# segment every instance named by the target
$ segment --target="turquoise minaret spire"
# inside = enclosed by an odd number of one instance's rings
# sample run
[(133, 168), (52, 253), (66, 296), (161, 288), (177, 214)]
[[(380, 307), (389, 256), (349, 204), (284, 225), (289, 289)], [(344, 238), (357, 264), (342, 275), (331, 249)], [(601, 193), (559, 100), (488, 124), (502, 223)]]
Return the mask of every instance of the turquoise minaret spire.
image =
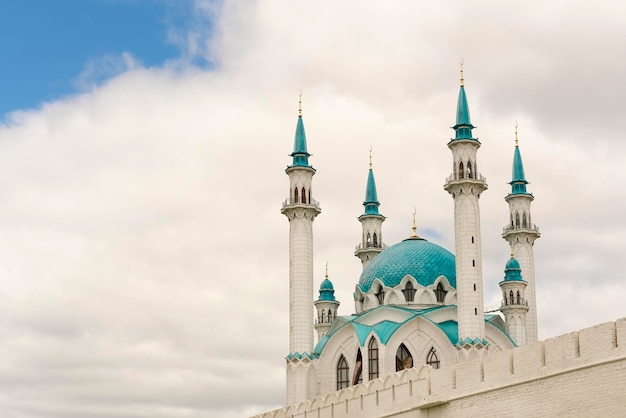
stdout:
[(370, 146), (369, 169), (364, 203), (364, 213), (358, 218), (362, 225), (362, 242), (356, 247), (355, 256), (360, 257), (364, 269), (368, 264), (378, 253), (382, 252), (385, 247), (382, 241), (382, 223), (386, 218), (379, 212), (378, 208), (380, 204), (377, 197), (377, 193), (372, 164), (372, 150)]
[(290, 156), (293, 157), (293, 161), (292, 166), (297, 166), (310, 167), (308, 160), (308, 158), (311, 154), (308, 153), (307, 148), (306, 136), (302, 117), (301, 96), (300, 94), (299, 105), (299, 113), (296, 130), (294, 141), (294, 149)]
[(456, 120), (456, 124), (452, 128), (456, 131), (455, 139), (476, 139), (472, 137), (472, 129), (476, 127), (471, 122), (469, 108), (464, 86), (462, 63), (461, 64), (461, 70), (460, 89), (457, 103)]
[(511, 194), (527, 194), (526, 185), (528, 183), (525, 178), (524, 171), (521, 154), (519, 150), (519, 147), (517, 135), (517, 127), (516, 125), (515, 136), (515, 148), (513, 161), (512, 176), (512, 180), (509, 184), (513, 187), (512, 188)]

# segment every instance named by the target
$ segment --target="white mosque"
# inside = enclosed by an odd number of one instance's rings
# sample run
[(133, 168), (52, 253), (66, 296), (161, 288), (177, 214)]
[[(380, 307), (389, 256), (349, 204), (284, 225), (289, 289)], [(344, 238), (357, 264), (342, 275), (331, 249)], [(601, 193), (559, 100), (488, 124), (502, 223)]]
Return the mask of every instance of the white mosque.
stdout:
[[(537, 341), (537, 320), (533, 244), (540, 235), (532, 220), (530, 207), (534, 197), (528, 192), (520, 151), (516, 140), (510, 193), (504, 198), (509, 205), (510, 221), (502, 236), (511, 247), (511, 257), (506, 263), (504, 278), (500, 283), (503, 298), (500, 312), (484, 313), (479, 197), (488, 188), (485, 179), (479, 172), (478, 153), (481, 143), (474, 137), (462, 71), (453, 137), (447, 144), (452, 153), (452, 170), (444, 185), (454, 202), (455, 254), (419, 236), (414, 223), (412, 236), (389, 247), (383, 241), (383, 215), (380, 211), (371, 159), (367, 180), (363, 214), (358, 218), (362, 226), (362, 238), (354, 254), (362, 261), (363, 271), (354, 290), (355, 314), (338, 317), (333, 285), (327, 275), (319, 290), (319, 297), (314, 301), (313, 252), (313, 220), (322, 211), (313, 194), (312, 180), (316, 170), (310, 165), (301, 107), (297, 123), (292, 164), (285, 169), (290, 181), (289, 194), (280, 211), (289, 219), (289, 353), (287, 357), (287, 405), (294, 404), (421, 365), (437, 369)], [(318, 334), (314, 345), (314, 329)]]

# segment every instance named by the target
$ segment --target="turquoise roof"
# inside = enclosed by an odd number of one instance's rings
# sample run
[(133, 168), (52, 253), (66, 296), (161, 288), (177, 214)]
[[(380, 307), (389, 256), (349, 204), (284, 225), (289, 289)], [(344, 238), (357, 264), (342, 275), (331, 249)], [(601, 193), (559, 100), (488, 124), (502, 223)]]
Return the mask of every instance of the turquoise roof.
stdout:
[(319, 291), (319, 301), (334, 301), (336, 300), (334, 296), (334, 288), (331, 281), (327, 278), (321, 283)]
[(455, 139), (476, 139), (472, 137), (472, 129), (476, 127), (471, 124), (469, 108), (465, 91), (464, 86), (461, 86), (460, 89), (457, 103), (456, 122), (455, 126), (452, 126), (456, 133)]
[(527, 194), (526, 185), (528, 183), (525, 178), (523, 165), (520, 151), (518, 146), (516, 144), (514, 153), (512, 173), (512, 181), (508, 184), (512, 184), (512, 190), (511, 194)]
[(306, 135), (303, 123), (302, 116), (299, 116), (294, 140), (294, 150), (292, 154), (289, 155), (293, 157), (292, 166), (299, 166), (310, 167), (308, 160), (308, 158), (310, 155), (307, 151)]
[(377, 197), (377, 193), (373, 170), (370, 168), (369, 170), (366, 191), (364, 204), (365, 210), (364, 215), (379, 215), (378, 207), (380, 204)]
[(456, 288), (455, 256), (447, 250), (422, 238), (410, 238), (388, 248), (379, 254), (370, 262), (361, 275), (358, 285), (363, 292), (369, 291), (375, 278), (379, 278), (385, 286), (394, 287), (408, 274), (414, 277), (421, 286), (428, 286), (433, 284), (438, 277), (444, 275), (452, 287)]
[(521, 274), (521, 267), (518, 261), (512, 256), (506, 264), (505, 269), (505, 274), (504, 281), (523, 281)]
[[(364, 348), (371, 333), (376, 335), (381, 344), (386, 345), (394, 334), (404, 325), (417, 317), (421, 317), (438, 327), (447, 337), (451, 345), (469, 342), (473, 344), (480, 342), (485, 346), (489, 343), (483, 339), (478, 339), (460, 342), (458, 338), (458, 323), (454, 320), (446, 320), (438, 323), (430, 317), (436, 318), (441, 315), (437, 311), (454, 308), (454, 306), (439, 306), (421, 310), (417, 310), (404, 307), (387, 305), (377, 307), (371, 310), (355, 315), (337, 317), (335, 321), (329, 330), (327, 335), (320, 339), (315, 348), (313, 355), (319, 356), (330, 339), (338, 332), (345, 327), (352, 327), (356, 334), (360, 346)], [(399, 318), (397, 322), (390, 320), (384, 319), (374, 324), (370, 324), (371, 319), (377, 316), (380, 309), (395, 311), (402, 314), (393, 316)], [(507, 337), (506, 331), (499, 327), (495, 321), (500, 317), (492, 315), (485, 315), (485, 322), (493, 325)]]

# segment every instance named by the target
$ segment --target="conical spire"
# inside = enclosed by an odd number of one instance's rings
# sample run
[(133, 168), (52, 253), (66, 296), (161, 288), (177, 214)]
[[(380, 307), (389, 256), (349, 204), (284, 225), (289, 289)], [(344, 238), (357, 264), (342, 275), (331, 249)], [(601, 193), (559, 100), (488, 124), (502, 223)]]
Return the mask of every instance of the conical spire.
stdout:
[(512, 174), (512, 181), (508, 184), (512, 184), (512, 190), (511, 194), (527, 194), (526, 185), (528, 183), (525, 178), (524, 171), (521, 154), (519, 150), (518, 140), (517, 135), (517, 125), (516, 123), (515, 136), (515, 148), (513, 161)]
[(472, 139), (472, 129), (476, 127), (471, 124), (469, 108), (464, 87), (463, 68), (463, 62), (461, 62), (461, 70), (460, 89), (457, 104), (456, 119), (456, 123), (453, 127), (456, 133), (455, 139)]
[(302, 114), (301, 99), (302, 94), (300, 92), (299, 109), (299, 113), (295, 136), (294, 143), (294, 151), (289, 155), (293, 157), (292, 166), (302, 166), (309, 167), (308, 157), (310, 156), (307, 150), (306, 136), (302, 118)]
[(366, 190), (365, 199), (363, 203), (365, 210), (364, 214), (371, 215), (379, 215), (378, 207), (380, 204), (377, 197), (377, 193), (375, 181), (372, 166), (371, 153), (372, 151), (370, 147), (370, 161), (368, 177)]

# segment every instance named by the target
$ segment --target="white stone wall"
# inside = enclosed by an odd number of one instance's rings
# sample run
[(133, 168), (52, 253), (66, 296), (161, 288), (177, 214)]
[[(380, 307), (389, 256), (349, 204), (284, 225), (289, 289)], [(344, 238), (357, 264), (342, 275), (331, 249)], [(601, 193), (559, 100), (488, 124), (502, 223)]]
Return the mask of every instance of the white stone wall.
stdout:
[(521, 417), (624, 417), (626, 388), (626, 317), (619, 320), (511, 350), (507, 350), (438, 370), (434, 370), (423, 365), (281, 409), (256, 416), (260, 418), (286, 418), (413, 417), (462, 418), (476, 416)]

